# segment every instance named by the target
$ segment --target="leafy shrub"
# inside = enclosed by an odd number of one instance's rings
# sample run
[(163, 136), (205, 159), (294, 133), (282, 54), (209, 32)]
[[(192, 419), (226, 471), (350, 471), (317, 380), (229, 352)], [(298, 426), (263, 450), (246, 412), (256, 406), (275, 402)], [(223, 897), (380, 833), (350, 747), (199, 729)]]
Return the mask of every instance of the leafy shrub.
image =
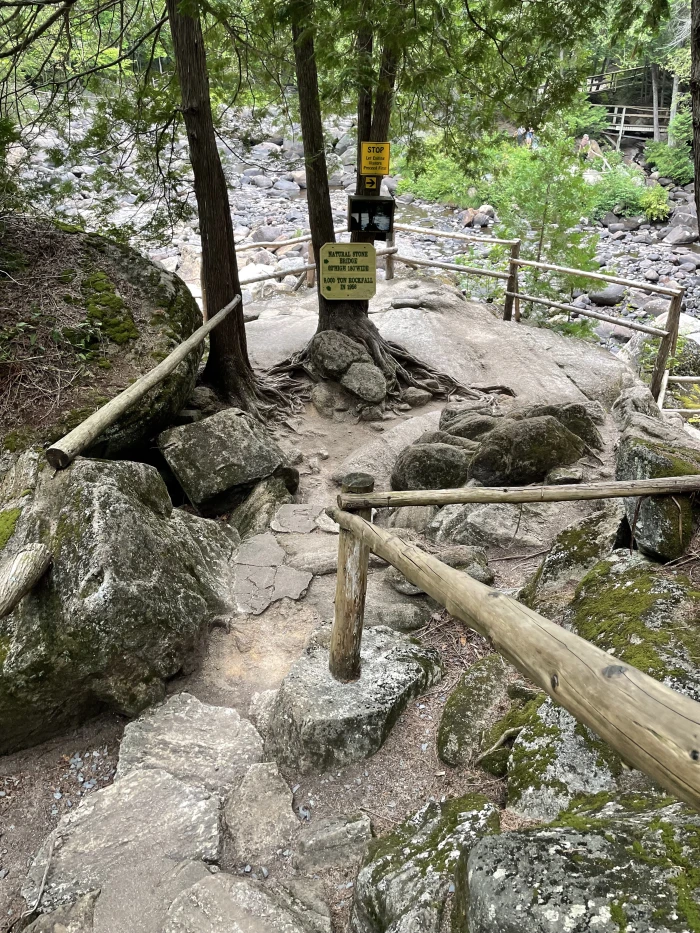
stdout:
[(473, 183), (465, 174), (455, 159), (439, 150), (436, 143), (429, 143), (419, 161), (411, 162), (400, 156), (397, 166), (402, 177), (399, 183), (398, 193), (409, 191), (419, 198), (430, 201), (443, 201), (459, 207), (476, 206), (475, 196), (470, 196), (469, 191)]
[(647, 144), (645, 155), (648, 163), (656, 168), (660, 175), (672, 179), (677, 185), (685, 185), (693, 180), (694, 172), (690, 148), (686, 145), (670, 147), (665, 143), (661, 142)]
[(640, 201), (644, 188), (644, 177), (641, 171), (627, 167), (621, 162), (612, 166), (610, 171), (603, 173), (597, 183), (593, 186), (594, 210), (594, 216), (599, 217), (609, 211), (613, 211), (618, 214), (628, 216), (640, 213), (642, 209)]
[(663, 221), (670, 215), (670, 208), (668, 200), (668, 193), (666, 189), (658, 184), (650, 187), (645, 187), (640, 196), (639, 201), (641, 207), (648, 221)]

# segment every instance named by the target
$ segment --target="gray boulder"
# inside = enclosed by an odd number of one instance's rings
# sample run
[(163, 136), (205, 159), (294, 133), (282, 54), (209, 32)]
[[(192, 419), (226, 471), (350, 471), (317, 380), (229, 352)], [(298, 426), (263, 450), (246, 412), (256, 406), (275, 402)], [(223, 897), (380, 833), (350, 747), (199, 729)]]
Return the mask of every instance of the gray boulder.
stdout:
[(341, 386), (349, 392), (366, 402), (375, 404), (382, 401), (385, 397), (387, 392), (386, 380), (381, 370), (371, 362), (353, 362), (340, 379)]
[(439, 430), (449, 432), (452, 425), (466, 415), (475, 413), (494, 416), (493, 403), (490, 399), (454, 402), (450, 403), (444, 407), (440, 414), (439, 421)]
[(480, 660), (464, 673), (450, 695), (443, 709), (437, 736), (437, 752), (441, 760), (450, 765), (455, 766), (468, 764), (478, 750), (482, 732), (495, 720), (497, 710), (506, 698), (506, 678), (507, 666), (499, 654), (493, 653)]
[(362, 670), (360, 679), (351, 683), (340, 683), (333, 678), (328, 669), (330, 626), (325, 626), (315, 634), (305, 652), (282, 682), (269, 722), (265, 745), (266, 755), (276, 759), (281, 765), (302, 771), (331, 769), (369, 757), (380, 748), (400, 714), (411, 699), (441, 679), (442, 673), (439, 657), (433, 650), (422, 647), (388, 628), (380, 627), (366, 629), (362, 641)]
[(294, 864), (297, 869), (306, 873), (313, 872), (335, 866), (345, 866), (357, 861), (364, 856), (368, 843), (372, 837), (370, 818), (365, 814), (361, 813), (353, 816), (335, 816), (318, 819), (303, 825), (298, 837), (294, 859)]
[(471, 461), (470, 476), (488, 486), (525, 484), (541, 480), (551, 468), (571, 464), (579, 459), (585, 451), (585, 444), (579, 436), (571, 432), (552, 416), (540, 416), (521, 421), (506, 418), (486, 436), (479, 450)]
[(479, 442), (451, 434), (445, 431), (427, 431), (415, 442), (418, 444), (447, 444), (462, 449), (471, 453), (475, 453), (479, 446)]
[(673, 246), (684, 245), (692, 243), (698, 240), (698, 233), (697, 228), (692, 228), (688, 226), (679, 225), (671, 227), (663, 242)]
[(271, 476), (255, 485), (245, 500), (234, 510), (229, 519), (229, 524), (237, 530), (242, 540), (267, 531), (274, 517), (282, 505), (291, 503), (292, 497), (284, 481), (279, 477)]
[(38, 457), (29, 450), (6, 477), (0, 510), (9, 534), (1, 556), (9, 560), (28, 543), (44, 541), (54, 554), (50, 572), (0, 625), (0, 754), (38, 742), (101, 707), (132, 716), (163, 697), (165, 681), (183, 670), (190, 670), (212, 618), (233, 609), (232, 581), (229, 561), (240, 539), (233, 528), (173, 509), (163, 482), (154, 468), (140, 463), (79, 460), (53, 477), (47, 468), (38, 471)]
[(496, 418), (489, 414), (477, 411), (464, 413), (460, 418), (450, 421), (444, 429), (447, 433), (451, 434), (456, 437), (471, 439), (480, 438), (503, 422), (501, 418)]
[(592, 303), (599, 306), (614, 306), (618, 304), (623, 300), (626, 291), (626, 287), (622, 285), (611, 284), (598, 291), (590, 292), (589, 297)]
[(560, 404), (544, 404), (530, 406), (524, 409), (509, 412), (509, 417), (519, 420), (523, 420), (543, 416), (552, 416), (571, 432), (575, 434), (591, 447), (598, 450), (603, 449), (603, 442), (593, 418), (584, 404), (571, 402)]
[(541, 505), (536, 503), (519, 505), (504, 503), (471, 503), (463, 505), (455, 504), (442, 507), (427, 528), (426, 535), (438, 545), (461, 545), (483, 547), (525, 547), (540, 546), (550, 538), (552, 515), (550, 504)]
[(666, 798), (635, 795), (612, 800), (604, 794), (601, 799), (583, 800), (562, 819), (563, 825), (507, 833), (482, 839), (459, 865), (452, 922), (454, 933), (557, 933), (564, 930), (615, 933), (621, 930), (667, 933), (692, 930), (697, 914), (698, 884), (695, 866), (700, 824), (697, 813)]
[(365, 348), (359, 343), (335, 330), (328, 330), (316, 334), (311, 341), (308, 348), (308, 353), (312, 366), (323, 376), (339, 379), (350, 367), (354, 363), (372, 363), (372, 359)]
[(277, 850), (286, 848), (301, 825), (292, 810), (292, 791), (280, 775), (276, 762), (252, 764), (238, 787), (232, 793), (225, 806), (224, 815), (232, 860), (239, 865), (251, 864), (258, 866), (268, 865), (275, 856)]
[(94, 910), (98, 892), (94, 892), (80, 898), (72, 904), (58, 908), (40, 916), (25, 929), (25, 933), (93, 933)]
[(659, 407), (648, 388), (640, 384), (626, 389), (622, 392), (612, 406), (611, 412), (618, 427), (623, 429), (630, 415), (638, 413), (661, 421), (662, 416)]
[[(616, 476), (617, 480), (634, 480), (696, 474), (700, 474), (700, 450), (690, 447), (688, 434), (663, 422), (641, 414), (633, 414), (628, 417), (618, 445)], [(691, 495), (673, 495), (624, 500), (629, 525), (634, 527), (634, 537), (641, 552), (660, 561), (673, 560), (683, 555), (691, 540), (695, 525), (695, 512)]]
[(391, 488), (395, 490), (436, 489), (454, 488), (463, 485), (468, 479), (471, 453), (447, 444), (416, 444), (406, 448), (399, 456), (391, 474)]
[(199, 881), (175, 899), (170, 908), (161, 933), (260, 933), (331, 933), (330, 916), (327, 905), (308, 881), (302, 883), (290, 878), (284, 886), (277, 882), (265, 883), (218, 872)]
[(416, 387), (410, 386), (404, 390), (401, 397), (403, 402), (407, 403), (412, 407), (419, 407), (428, 403), (434, 398), (430, 391)]
[[(170, 429), (159, 436), (158, 444), (166, 460), (191, 502), (202, 511), (215, 514), (241, 502), (252, 485), (285, 467), (286, 461), (283, 452), (252, 417), (236, 408), (222, 411), (199, 422)], [(282, 473), (290, 491), (295, 491), (298, 480), (298, 472), (288, 467)]]
[(498, 811), (483, 795), (475, 794), (438, 803), (430, 802), (402, 824), (391, 834), (372, 842), (355, 884), (355, 893), (351, 926), (352, 933), (439, 933), (448, 894), (458, 867), (481, 837), (491, 832), (498, 832), (499, 824)]
[(163, 770), (189, 784), (200, 785), (212, 792), (223, 796), (238, 787), (251, 766), (262, 760), (263, 746), (260, 735), (249, 721), (242, 719), (235, 709), (205, 705), (187, 693), (173, 695), (164, 705), (148, 711), (126, 727), (120, 748), (116, 780), (137, 770), (150, 769)]

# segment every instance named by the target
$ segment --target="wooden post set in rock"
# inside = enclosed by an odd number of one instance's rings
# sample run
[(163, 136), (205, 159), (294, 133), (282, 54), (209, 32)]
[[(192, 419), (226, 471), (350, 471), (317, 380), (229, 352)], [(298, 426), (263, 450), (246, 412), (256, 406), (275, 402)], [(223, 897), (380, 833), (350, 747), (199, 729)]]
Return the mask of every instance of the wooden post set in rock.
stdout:
[(514, 599), (496, 591), (371, 523), (371, 507), (478, 501), (555, 501), (700, 491), (700, 475), (641, 481), (590, 484), (576, 487), (557, 486), (498, 489), (485, 488), (373, 494), (373, 479), (367, 474), (350, 474), (343, 482), (338, 508), (328, 508), (328, 515), (340, 525), (335, 617), (332, 631), (329, 664), (332, 675), (340, 681), (357, 680), (361, 675), (360, 657), (369, 553), (374, 553), (402, 572), (408, 581), (439, 602), (455, 617), (489, 640), (496, 650), (536, 685), (609, 744), (627, 762), (646, 773), (675, 795), (700, 810), (700, 705), (545, 618)]

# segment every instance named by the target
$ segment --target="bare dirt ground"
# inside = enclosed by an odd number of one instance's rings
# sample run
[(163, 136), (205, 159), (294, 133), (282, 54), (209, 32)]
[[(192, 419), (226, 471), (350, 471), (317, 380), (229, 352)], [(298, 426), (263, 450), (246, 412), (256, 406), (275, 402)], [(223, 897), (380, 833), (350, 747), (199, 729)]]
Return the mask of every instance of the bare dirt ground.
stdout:
[[(372, 759), (325, 775), (286, 775), (293, 789), (295, 810), (310, 813), (312, 819), (339, 813), (365, 812), (370, 816), (375, 834), (387, 833), (429, 800), (481, 791), (501, 807), (505, 799), (504, 783), (479, 770), (447, 768), (436, 756), (436, 733), (444, 703), (461, 674), (491, 649), (483, 639), (440, 610), (416, 636), (440, 651), (445, 665), (445, 678), (406, 709), (383, 748)], [(0, 839), (0, 933), (7, 929), (25, 906), (18, 893), (28, 866), (42, 841), (68, 809), (112, 779), (118, 756), (118, 746), (125, 722), (118, 717), (103, 716), (41, 746), (0, 759)], [(170, 692), (188, 691), (207, 703), (235, 707), (246, 717), (252, 693), (278, 686), (323, 616), (312, 599), (274, 603), (263, 615), (235, 618), (229, 630), (213, 629), (206, 654), (197, 672), (171, 681)], [(377, 429), (394, 427), (400, 420), (441, 408), (444, 403), (435, 403), (382, 424), (335, 422), (321, 418), (309, 404), (305, 414), (282, 425), (278, 431), (281, 443), (301, 451), (299, 501), (330, 506), (339, 492), (330, 477), (348, 454), (377, 438)], [(512, 548), (490, 552), (497, 586), (509, 589), (522, 585), (537, 566), (543, 548)], [(320, 873), (332, 912), (334, 933), (347, 930), (355, 868)], [(591, 467), (596, 479), (610, 473), (610, 456)], [(283, 875), (293, 869), (283, 859), (270, 870)], [(563, 515), (568, 523), (582, 513), (568, 504)], [(318, 530), (312, 534), (329, 545), (338, 538)], [(552, 538), (562, 523), (561, 513), (552, 526)], [(332, 588), (334, 577), (328, 576), (317, 579)]]

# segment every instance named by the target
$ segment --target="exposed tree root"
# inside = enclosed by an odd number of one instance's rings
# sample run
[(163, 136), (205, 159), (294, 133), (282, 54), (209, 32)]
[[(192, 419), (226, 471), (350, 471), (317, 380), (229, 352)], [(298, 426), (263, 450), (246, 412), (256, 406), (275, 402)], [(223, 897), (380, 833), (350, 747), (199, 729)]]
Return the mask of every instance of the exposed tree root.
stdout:
[[(209, 385), (218, 394), (224, 396), (227, 402), (238, 407), (263, 423), (302, 411), (304, 401), (310, 396), (310, 390), (304, 381), (295, 378), (289, 373), (281, 372), (277, 373), (271, 372), (260, 375), (250, 370), (243, 374), (239, 372), (229, 373), (226, 383), (228, 391), (222, 392), (219, 386)], [(204, 383), (209, 384), (205, 378)]]

